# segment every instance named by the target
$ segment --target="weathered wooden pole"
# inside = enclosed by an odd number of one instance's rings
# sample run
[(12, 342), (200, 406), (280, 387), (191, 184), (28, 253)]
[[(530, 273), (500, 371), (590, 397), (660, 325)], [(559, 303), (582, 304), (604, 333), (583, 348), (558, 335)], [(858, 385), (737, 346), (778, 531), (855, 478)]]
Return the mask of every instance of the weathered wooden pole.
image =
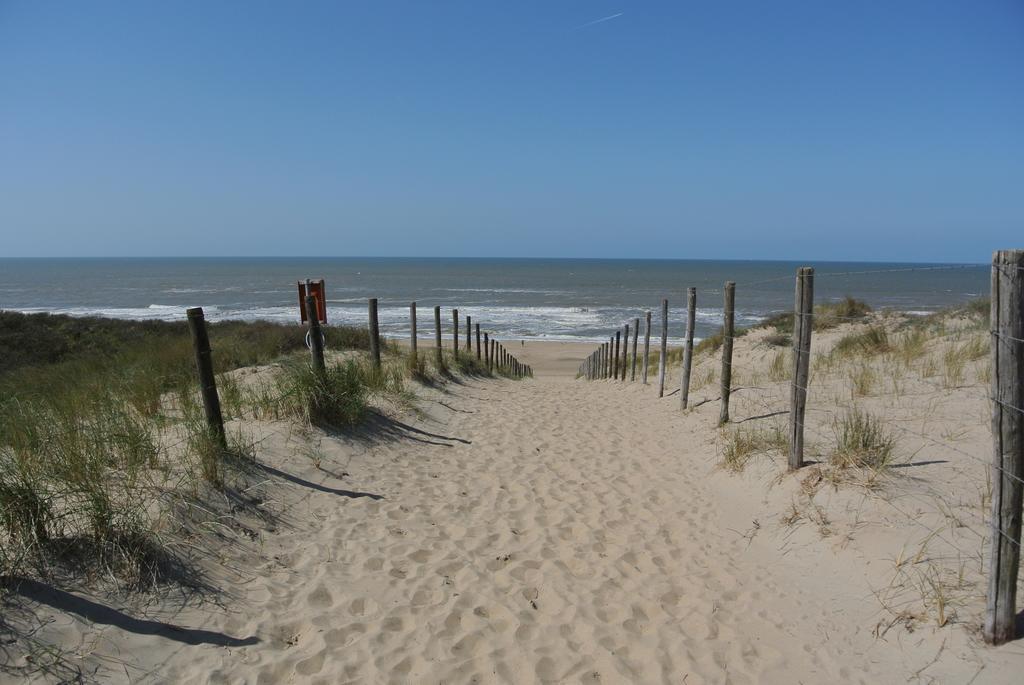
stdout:
[(441, 318), (441, 306), (434, 306), (435, 337), (436, 355), (436, 362), (439, 370), (443, 370), (444, 367), (442, 341)]
[(613, 360), (613, 368), (612, 379), (616, 381), (618, 377), (619, 361), (619, 355), (621, 331), (616, 331), (614, 337)]
[(409, 311), (410, 321), (410, 330), (411, 328), (410, 338), (411, 356), (414, 362), (417, 360), (417, 325), (416, 302), (414, 301), (410, 303)]
[(324, 340), (318, 316), (316, 297), (308, 294), (305, 303), (307, 313), (308, 331), (312, 366), (316, 372), (323, 372), (325, 369), (324, 350)]
[(623, 359), (622, 366), (617, 370), (620, 371), (620, 375), (616, 376), (614, 380), (626, 380), (626, 373), (627, 361), (629, 360), (630, 338), (630, 328), (628, 323), (623, 332)]
[(467, 354), (472, 355), (472, 323), (471, 316), (467, 314), (466, 319), (466, 348)]
[(453, 315), (453, 357), (457, 360), (459, 353), (459, 310), (456, 308), (452, 309)]
[(687, 318), (686, 335), (683, 354), (683, 364), (681, 372), (681, 408), (685, 410), (688, 406), (689, 390), (690, 386), (694, 335), (696, 311), (696, 287), (690, 287), (687, 291)]
[(719, 425), (724, 424), (730, 420), (729, 411), (729, 406), (731, 387), (732, 357), (734, 335), (735, 331), (734, 322), (735, 290), (735, 283), (731, 281), (725, 283), (724, 298), (723, 341), (722, 352), (721, 395)]
[(648, 382), (648, 375), (650, 351), (651, 323), (652, 313), (648, 310), (645, 315), (645, 329), (644, 342), (643, 365), (642, 381), (645, 386)]
[(791, 381), (791, 395), (789, 425), (790, 448), (788, 458), (788, 466), (790, 470), (798, 469), (804, 465), (804, 422), (809, 378), (810, 356), (813, 325), (813, 291), (814, 269), (810, 267), (802, 267), (797, 270), (795, 290), (794, 319), (794, 327), (792, 339), (792, 357), (793, 367)]
[(379, 368), (381, 365), (381, 358), (379, 328), (378, 315), (378, 298), (369, 298), (368, 303), (370, 350), (372, 360), (375, 367)]
[(668, 317), (668, 299), (662, 299), (662, 319), (661, 342), (659, 358), (659, 397), (663, 397), (666, 374), (667, 358)]
[(635, 318), (633, 326), (632, 356), (630, 381), (635, 383), (636, 377), (639, 329), (639, 318)]
[(615, 351), (614, 336), (610, 336), (608, 347), (608, 369), (607, 378), (614, 378), (613, 373), (616, 357)]
[(478, 361), (482, 359), (481, 342), (481, 338), (480, 323), (474, 324), (475, 328), (476, 356)]
[[(204, 314), (202, 307), (187, 308), (187, 319), (192, 341), (197, 371), (207, 426), (212, 436), (222, 449), (226, 449), (226, 437), (221, 409), (212, 362), (212, 357)], [(319, 336), (319, 322), (317, 317), (315, 297), (307, 297), (307, 312), (310, 312), (308, 301), (313, 299), (313, 304), (311, 322), (316, 322), (317, 328), (316, 332)]]
[(1024, 493), (1024, 362), (1024, 250), (1005, 250), (994, 253), (991, 278), (991, 371), (993, 459), (990, 480), (992, 489), (989, 581), (983, 633), (985, 641), (997, 645), (1016, 639), (1016, 592), (1018, 581)]
[(491, 348), (490, 344), (489, 333), (485, 332), (484, 335), (484, 353), (485, 363), (488, 371), (491, 371), (492, 367), (491, 360)]

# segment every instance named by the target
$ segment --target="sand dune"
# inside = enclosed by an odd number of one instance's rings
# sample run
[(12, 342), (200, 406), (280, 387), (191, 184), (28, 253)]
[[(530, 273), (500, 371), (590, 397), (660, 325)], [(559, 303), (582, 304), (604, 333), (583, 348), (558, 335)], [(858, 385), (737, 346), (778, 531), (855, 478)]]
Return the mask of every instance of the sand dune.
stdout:
[[(675, 395), (659, 400), (650, 385), (576, 382), (569, 371), (589, 347), (531, 343), (515, 352), (537, 369), (537, 379), (522, 381), (472, 379), (421, 392), (422, 416), (396, 416), (381, 435), (330, 436), (273, 422), (249, 424), (260, 441), (264, 507), (275, 514), (249, 537), (234, 535), (205, 564), (221, 595), (163, 598), (110, 610), (111, 599), (58, 596), (41, 588), (32, 607), (56, 620), (42, 631), (107, 682), (241, 683), (790, 683), (1015, 682), (1024, 658), (1020, 644), (986, 649), (968, 622), (943, 627), (921, 622), (909, 630), (883, 609), (878, 594), (891, 579), (894, 555), (923, 536), (863, 492), (837, 491), (836, 507), (866, 520), (844, 537), (844, 516), (837, 517), (835, 534), (823, 536), (819, 527), (784, 525), (778, 517), (800, 481), (777, 481), (770, 462), (736, 477), (718, 468), (721, 435), (713, 426), (715, 402), (681, 416)], [(737, 394), (737, 421), (754, 416), (755, 402), (745, 407)], [(716, 395), (710, 385), (696, 399)]]

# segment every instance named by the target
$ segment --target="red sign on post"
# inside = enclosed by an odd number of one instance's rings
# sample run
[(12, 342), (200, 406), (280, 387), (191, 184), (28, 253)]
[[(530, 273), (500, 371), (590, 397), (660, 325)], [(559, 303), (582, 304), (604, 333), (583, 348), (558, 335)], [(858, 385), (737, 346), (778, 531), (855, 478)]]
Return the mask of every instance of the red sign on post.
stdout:
[[(317, 281), (312, 281), (309, 285), (309, 294), (316, 298), (317, 314), (320, 323), (327, 323), (327, 317), (326, 308), (325, 285), (324, 278)], [(307, 322), (307, 315), (305, 306), (306, 290), (306, 282), (298, 281), (298, 296), (301, 319), (303, 323)]]

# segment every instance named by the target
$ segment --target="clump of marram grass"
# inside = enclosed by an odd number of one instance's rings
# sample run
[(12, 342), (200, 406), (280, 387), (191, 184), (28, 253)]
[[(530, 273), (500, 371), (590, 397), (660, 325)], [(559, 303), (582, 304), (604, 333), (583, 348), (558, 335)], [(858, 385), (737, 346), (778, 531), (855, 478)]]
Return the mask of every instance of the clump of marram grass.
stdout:
[(722, 435), (724, 440), (722, 448), (722, 467), (735, 473), (742, 472), (752, 457), (758, 454), (764, 454), (772, 451), (785, 452), (789, 447), (788, 438), (782, 428), (776, 425), (766, 428), (745, 428), (739, 427), (723, 431)]
[(915, 326), (906, 331), (899, 336), (892, 351), (895, 359), (907, 367), (917, 360), (925, 356), (927, 352), (928, 334), (922, 327)]
[(50, 536), (49, 531), (54, 515), (44, 483), (28, 474), (20, 472), (11, 455), (3, 453), (0, 457), (0, 515), (0, 526), (15, 543), (22, 546), (31, 546), (47, 542)]
[[(843, 323), (866, 318), (872, 311), (871, 307), (864, 302), (848, 296), (837, 302), (819, 304), (814, 307), (813, 320), (813, 328), (817, 331), (833, 328)], [(760, 329), (764, 328), (773, 329), (777, 336), (767, 336), (773, 340), (768, 343), (780, 346), (790, 344), (787, 338), (793, 333), (795, 317), (794, 312), (786, 311), (773, 314), (760, 321), (754, 328)]]
[(870, 395), (874, 388), (878, 379), (878, 374), (870, 364), (861, 363), (854, 366), (849, 369), (849, 376), (851, 383), (853, 397), (861, 397)]
[(789, 347), (792, 343), (792, 335), (781, 333), (773, 333), (763, 337), (762, 342), (766, 345), (772, 347)]
[(447, 367), (452, 371), (463, 375), (472, 376), (486, 376), (490, 375), (485, 362), (476, 358), (475, 353), (469, 352), (463, 352), (456, 357), (450, 354)]
[(320, 373), (306, 362), (292, 361), (283, 365), (280, 373), (276, 376), (274, 386), (276, 397), (272, 398), (272, 404), (277, 411), (284, 415), (300, 418), (310, 425), (332, 428), (352, 426), (362, 419), (367, 409), (367, 388), (358, 363), (351, 359), (330, 364)]
[(718, 369), (714, 367), (705, 369), (703, 372), (695, 372), (691, 380), (691, 390), (696, 390), (712, 384), (716, 382), (718, 378)]
[(864, 319), (872, 312), (872, 308), (864, 302), (848, 296), (837, 302), (820, 304), (814, 308), (813, 326), (815, 330), (823, 330), (835, 327), (844, 323)]
[(866, 468), (876, 471), (884, 470), (892, 464), (896, 442), (895, 436), (885, 428), (879, 419), (870, 413), (854, 408), (835, 422), (836, 447), (830, 458), (830, 463), (840, 469), (849, 467)]
[[(702, 354), (718, 352), (725, 340), (724, 329), (720, 327), (716, 332), (700, 341), (694, 348), (694, 357), (698, 356)], [(751, 330), (747, 328), (738, 327), (734, 329), (733, 338), (738, 338), (747, 334)]]
[(768, 372), (768, 376), (770, 380), (777, 382), (785, 381), (790, 379), (791, 371), (791, 358), (789, 352), (781, 349), (772, 359), (769, 365)]
[(988, 356), (990, 352), (989, 345), (985, 336), (973, 335), (965, 342), (961, 344), (951, 343), (945, 349), (943, 355), (943, 384), (945, 388), (955, 388), (963, 385), (966, 374), (966, 368), (969, 363)]
[(871, 356), (883, 354), (890, 351), (889, 337), (886, 329), (878, 325), (872, 325), (861, 331), (848, 334), (838, 340), (833, 348), (832, 353), (838, 356)]

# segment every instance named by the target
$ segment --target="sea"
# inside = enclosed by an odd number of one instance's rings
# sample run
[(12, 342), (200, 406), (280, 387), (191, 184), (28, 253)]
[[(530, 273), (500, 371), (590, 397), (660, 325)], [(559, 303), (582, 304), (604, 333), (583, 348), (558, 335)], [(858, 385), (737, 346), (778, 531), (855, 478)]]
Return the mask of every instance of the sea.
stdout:
[(417, 302), (419, 336), (433, 336), (433, 306), (444, 307), (444, 327), (450, 326), (452, 307), (501, 340), (534, 339), (573, 341), (601, 341), (621, 326), (652, 311), (655, 331), (659, 330), (662, 298), (669, 300), (670, 339), (675, 343), (684, 335), (687, 287), (697, 287), (697, 338), (706, 336), (722, 324), (724, 282), (736, 282), (736, 325), (746, 326), (793, 307), (795, 270), (801, 266), (815, 266), (815, 302), (828, 302), (850, 295), (875, 307), (924, 314), (989, 294), (989, 265), (955, 264), (691, 260), (439, 258), (126, 258), (0, 259), (0, 309), (128, 319), (185, 320), (185, 308), (202, 305), (209, 320), (264, 320), (293, 323), (299, 321), (297, 281), (325, 279), (329, 325), (367, 325), (367, 298), (378, 297), (381, 332), (390, 337), (409, 336), (409, 303)]

